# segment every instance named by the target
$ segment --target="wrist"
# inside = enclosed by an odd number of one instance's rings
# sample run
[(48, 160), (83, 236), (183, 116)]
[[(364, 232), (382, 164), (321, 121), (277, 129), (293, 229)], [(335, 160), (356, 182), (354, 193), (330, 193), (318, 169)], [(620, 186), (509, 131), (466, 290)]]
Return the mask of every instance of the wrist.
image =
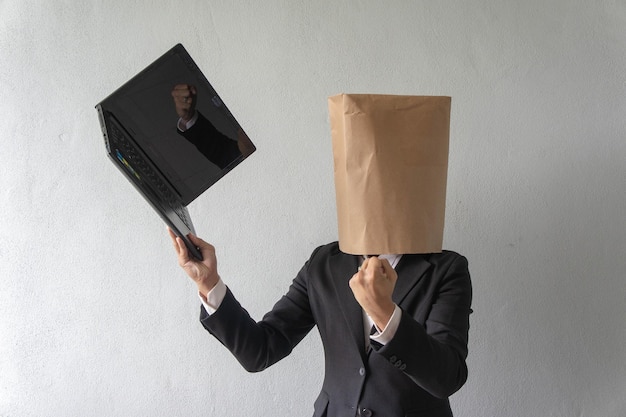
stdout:
[(210, 314), (212, 314), (218, 309), (226, 295), (227, 291), (227, 288), (223, 281), (220, 279), (217, 283), (208, 293), (204, 294), (200, 292), (200, 297), (202, 300), (206, 310)]
[(382, 331), (384, 330), (391, 319), (393, 314), (395, 310), (395, 303), (391, 302), (391, 303), (382, 308), (374, 315), (370, 315), (376, 327)]
[(220, 279), (219, 275), (215, 279), (207, 280), (208, 281), (197, 282), (197, 285), (199, 293), (206, 297), (209, 292), (216, 286)]

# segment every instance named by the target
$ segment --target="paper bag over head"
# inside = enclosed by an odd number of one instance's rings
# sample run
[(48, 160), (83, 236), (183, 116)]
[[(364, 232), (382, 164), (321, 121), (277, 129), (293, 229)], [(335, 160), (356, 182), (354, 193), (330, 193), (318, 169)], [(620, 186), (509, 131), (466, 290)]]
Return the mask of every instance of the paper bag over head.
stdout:
[(442, 251), (445, 209), (451, 97), (354, 94), (341, 94), (328, 98), (334, 161), (334, 173), (338, 219), (339, 245), (342, 252), (359, 255), (383, 254), (433, 253)]

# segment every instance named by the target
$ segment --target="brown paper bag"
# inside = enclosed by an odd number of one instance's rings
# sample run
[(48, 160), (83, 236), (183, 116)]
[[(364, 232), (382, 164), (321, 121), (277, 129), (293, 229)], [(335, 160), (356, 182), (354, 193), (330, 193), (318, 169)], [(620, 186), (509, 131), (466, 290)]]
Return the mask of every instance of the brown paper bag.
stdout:
[(397, 254), (442, 252), (449, 140), (451, 97), (342, 94), (329, 97), (329, 108), (334, 159), (334, 167), (340, 248), (343, 252), (353, 254)]

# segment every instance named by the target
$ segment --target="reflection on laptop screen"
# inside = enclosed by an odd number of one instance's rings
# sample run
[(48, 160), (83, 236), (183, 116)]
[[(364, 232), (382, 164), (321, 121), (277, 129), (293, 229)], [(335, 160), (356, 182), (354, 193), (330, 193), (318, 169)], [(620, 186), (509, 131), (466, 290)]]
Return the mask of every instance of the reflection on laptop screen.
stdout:
[[(110, 112), (134, 139), (179, 195), (185, 206), (256, 149), (210, 84), (187, 55), (173, 52), (167, 59), (161, 59), (126, 84), (103, 102), (103, 110)], [(176, 107), (186, 103), (192, 106), (191, 121), (181, 119)], [(176, 97), (174, 90), (178, 86), (180, 91), (193, 93)]]

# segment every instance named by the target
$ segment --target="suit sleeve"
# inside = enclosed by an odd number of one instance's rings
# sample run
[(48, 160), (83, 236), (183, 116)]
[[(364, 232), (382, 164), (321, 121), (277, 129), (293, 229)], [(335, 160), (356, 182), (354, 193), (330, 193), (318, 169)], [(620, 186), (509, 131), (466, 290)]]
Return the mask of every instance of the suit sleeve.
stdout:
[(256, 372), (264, 370), (289, 354), (314, 326), (314, 322), (307, 296), (307, 264), (302, 269), (292, 283), (288, 291), (263, 318), (260, 322), (256, 322), (240, 304), (229, 289), (217, 312), (209, 316), (202, 307), (200, 319), (203, 326), (226, 347), (227, 347), (245, 369), (250, 372)]
[(434, 396), (440, 398), (448, 397), (458, 390), (467, 380), (468, 371), (466, 363), (469, 325), (469, 317), (471, 310), (472, 288), (466, 259), (458, 255), (443, 272), (431, 307), (424, 324), (419, 323), (415, 318), (403, 310), (399, 326), (393, 339), (385, 345), (377, 349), (377, 353), (383, 355), (389, 363), (408, 375), (416, 384)]

